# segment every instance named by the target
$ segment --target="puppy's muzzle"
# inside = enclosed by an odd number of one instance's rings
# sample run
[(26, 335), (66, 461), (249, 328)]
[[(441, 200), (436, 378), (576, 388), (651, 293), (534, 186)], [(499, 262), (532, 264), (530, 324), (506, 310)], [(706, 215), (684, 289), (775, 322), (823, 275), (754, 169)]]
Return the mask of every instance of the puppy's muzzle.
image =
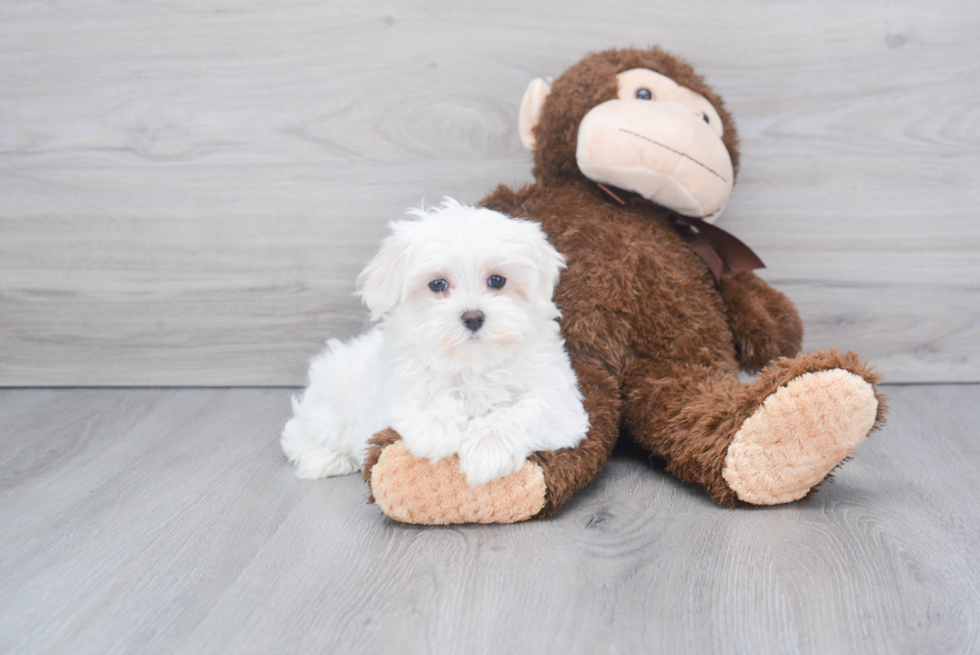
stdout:
[(463, 312), (461, 319), (466, 328), (472, 332), (476, 332), (481, 328), (485, 321), (485, 315), (482, 311), (476, 310)]

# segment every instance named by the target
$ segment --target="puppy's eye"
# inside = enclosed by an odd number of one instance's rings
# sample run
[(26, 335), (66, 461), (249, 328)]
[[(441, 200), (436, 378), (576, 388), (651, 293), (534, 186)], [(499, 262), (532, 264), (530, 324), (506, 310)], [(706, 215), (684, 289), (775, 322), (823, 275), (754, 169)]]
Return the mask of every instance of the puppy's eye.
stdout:
[(635, 93), (635, 98), (643, 100), (652, 100), (653, 96), (651, 91), (646, 88), (638, 88)]
[(428, 285), (433, 292), (439, 293), (444, 292), (449, 286), (447, 281), (443, 279), (432, 280)]
[(499, 275), (491, 275), (488, 279), (488, 286), (494, 289), (499, 289), (503, 287), (506, 283), (506, 279)]
[(702, 113), (702, 117), (704, 121), (706, 124), (710, 124), (710, 122), (709, 117), (705, 114)]

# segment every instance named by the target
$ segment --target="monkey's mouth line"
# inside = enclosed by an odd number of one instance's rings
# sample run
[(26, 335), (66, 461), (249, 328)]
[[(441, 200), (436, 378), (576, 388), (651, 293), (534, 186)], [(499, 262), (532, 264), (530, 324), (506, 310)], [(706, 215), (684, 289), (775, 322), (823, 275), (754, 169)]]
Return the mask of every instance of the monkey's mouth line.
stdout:
[(683, 157), (703, 168), (718, 178), (727, 185), (728, 183), (726, 179), (715, 171), (701, 162), (683, 152), (677, 150), (655, 140), (650, 138), (623, 128), (617, 128), (622, 132), (637, 137), (654, 144)]

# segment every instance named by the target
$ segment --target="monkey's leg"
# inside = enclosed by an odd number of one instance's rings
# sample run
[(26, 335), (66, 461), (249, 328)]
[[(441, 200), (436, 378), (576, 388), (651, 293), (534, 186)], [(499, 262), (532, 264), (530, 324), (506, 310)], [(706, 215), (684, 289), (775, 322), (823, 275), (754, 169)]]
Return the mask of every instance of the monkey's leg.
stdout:
[(728, 506), (780, 504), (803, 498), (861, 443), (866, 435), (883, 423), (886, 404), (875, 388), (880, 378), (854, 353), (831, 352), (813, 351), (795, 358), (777, 360), (764, 370), (753, 384), (742, 384), (733, 373), (699, 366), (669, 365), (651, 360), (638, 363), (627, 376), (624, 388), (624, 425), (636, 441), (668, 462), (668, 471), (685, 480), (700, 485), (719, 503)]
[(364, 466), (363, 478), (370, 486), (373, 499), (387, 516), (403, 522), (423, 524), (478, 523), (506, 523), (550, 516), (579, 490), (595, 477), (605, 464), (618, 436), (620, 398), (618, 383), (603, 370), (574, 365), (591, 423), (587, 437), (575, 448), (535, 453), (529, 457), (520, 471), (485, 485), (470, 487), (460, 472), (456, 456), (433, 463), (413, 457), (404, 447), (397, 433), (390, 429), (378, 433), (372, 440)]

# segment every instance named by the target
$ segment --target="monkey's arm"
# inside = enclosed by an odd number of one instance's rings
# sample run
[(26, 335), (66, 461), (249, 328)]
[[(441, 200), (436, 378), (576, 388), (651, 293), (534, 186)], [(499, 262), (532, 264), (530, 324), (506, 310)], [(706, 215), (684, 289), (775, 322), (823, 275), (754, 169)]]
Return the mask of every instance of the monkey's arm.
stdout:
[(743, 369), (753, 372), (759, 371), (775, 358), (795, 356), (802, 348), (803, 326), (794, 304), (783, 294), (770, 286), (751, 271), (737, 274), (725, 273), (719, 283), (719, 288), (726, 307), (729, 325), (732, 331), (739, 363)]

